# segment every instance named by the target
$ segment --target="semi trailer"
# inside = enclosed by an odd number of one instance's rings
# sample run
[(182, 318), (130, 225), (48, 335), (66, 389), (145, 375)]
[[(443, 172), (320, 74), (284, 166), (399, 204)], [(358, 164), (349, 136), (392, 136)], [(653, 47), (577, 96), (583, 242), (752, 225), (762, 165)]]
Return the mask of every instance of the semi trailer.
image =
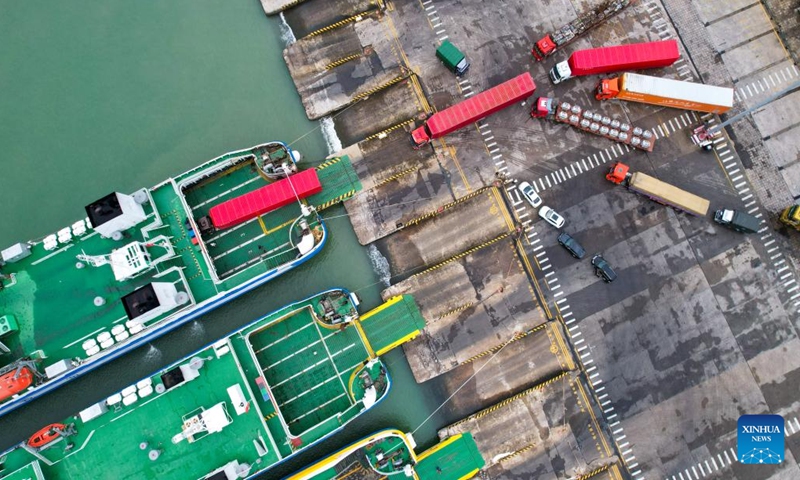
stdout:
[(615, 142), (622, 143), (641, 150), (651, 152), (654, 147), (655, 139), (653, 134), (650, 130), (634, 126), (622, 121), (565, 102), (558, 103), (554, 98), (544, 97), (539, 97), (532, 109), (531, 114), (532, 118), (551, 118), (557, 122), (564, 123), (586, 132), (604, 137)]
[(568, 44), (591, 29), (599, 25), (609, 18), (618, 13), (631, 4), (633, 0), (607, 0), (594, 9), (581, 15), (574, 20), (562, 26), (555, 31), (546, 35), (541, 39), (535, 43), (532, 49), (532, 54), (538, 62), (551, 55), (558, 49)]
[(488, 116), (513, 104), (528, 98), (534, 93), (536, 86), (530, 73), (527, 72), (473, 96), (441, 111), (435, 113), (428, 118), (423, 125), (413, 130), (411, 134), (414, 145), (419, 148), (434, 139), (442, 137)]
[(580, 50), (572, 53), (567, 60), (557, 63), (549, 72), (550, 79), (556, 84), (572, 77), (589, 75), (602, 74), (631, 70), (640, 70), (667, 67), (671, 65), (681, 57), (676, 39), (671, 40), (631, 44)]
[(617, 162), (611, 168), (605, 179), (617, 184), (622, 184), (630, 190), (643, 195), (657, 202), (686, 212), (698, 216), (703, 216), (708, 213), (710, 202), (706, 199), (685, 191), (651, 176), (638, 172), (630, 172), (629, 167), (621, 162)]
[(630, 73), (625, 73), (617, 77), (601, 80), (597, 87), (595, 98), (602, 101), (615, 98), (642, 103), (719, 114), (727, 112), (733, 106), (734, 96), (732, 88), (715, 86)]

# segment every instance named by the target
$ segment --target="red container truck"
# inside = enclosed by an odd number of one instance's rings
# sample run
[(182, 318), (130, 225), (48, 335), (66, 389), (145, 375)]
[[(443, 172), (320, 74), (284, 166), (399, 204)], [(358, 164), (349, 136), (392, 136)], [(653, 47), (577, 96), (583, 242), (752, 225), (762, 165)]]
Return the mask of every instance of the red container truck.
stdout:
[(680, 56), (677, 41), (671, 38), (671, 40), (613, 46), (576, 51), (568, 59), (557, 64), (550, 70), (549, 75), (553, 83), (557, 84), (571, 77), (615, 72), (622, 71), (660, 68), (672, 65)]
[(426, 120), (425, 124), (413, 130), (411, 134), (414, 144), (418, 147), (425, 145), (433, 139), (442, 137), (488, 116), (513, 104), (529, 97), (535, 92), (536, 86), (530, 73), (526, 72), (514, 78), (475, 95), (442, 111), (435, 113)]

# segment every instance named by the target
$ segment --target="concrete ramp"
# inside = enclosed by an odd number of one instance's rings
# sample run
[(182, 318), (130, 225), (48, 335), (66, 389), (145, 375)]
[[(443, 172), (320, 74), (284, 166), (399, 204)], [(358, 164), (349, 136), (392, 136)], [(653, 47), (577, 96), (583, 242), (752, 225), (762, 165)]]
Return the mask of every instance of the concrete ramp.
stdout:
[(408, 74), (395, 50), (394, 45), (380, 21), (373, 15), (299, 40), (284, 50), (284, 57), (308, 116), (312, 120), (320, 118), (403, 80)]
[(427, 270), (383, 291), (384, 299), (403, 294), (413, 294), (428, 325), (419, 337), (405, 345), (404, 349), (417, 382), (422, 382), (448, 371), (473, 358), (547, 321), (544, 312), (539, 308), (524, 270), (518, 259), (514, 244), (509, 236), (433, 269)]
[(448, 411), (457, 418), (467, 416), (497, 403), (510, 396), (518, 393), (575, 368), (576, 364), (571, 351), (564, 340), (565, 336), (563, 326), (557, 321), (551, 321), (533, 328), (510, 341), (499, 344), (483, 353), (476, 358), (444, 374), (432, 381), (445, 397), (458, 392), (448, 403)]
[(486, 463), (484, 472), (490, 478), (535, 478), (541, 480), (554, 480), (568, 478), (578, 478), (600, 469), (605, 470), (619, 467), (607, 435), (598, 425), (596, 408), (588, 399), (588, 394), (578, 373), (573, 372), (563, 374), (536, 387), (521, 392), (439, 431), (440, 439), (470, 431)]
[(339, 154), (350, 156), (364, 190), (345, 204), (352, 224), (360, 243), (367, 245), (397, 230), (405, 224), (447, 204), (454, 200), (444, 175), (431, 149), (415, 150), (410, 147), (407, 133), (399, 130), (389, 133), (385, 138), (368, 140), (342, 150)]
[(284, 18), (294, 34), (295, 38), (301, 39), (311, 33), (350, 19), (356, 16), (372, 13), (382, 8), (382, 2), (376, 2), (372, 0), (339, 0), (335, 1), (325, 0), (303, 0), (284, 12)]
[(426, 267), (431, 267), (500, 237), (510, 235), (514, 230), (513, 222), (498, 191), (493, 186), (473, 193), (410, 221), (400, 230), (374, 244), (388, 261), (392, 278), (418, 273)]

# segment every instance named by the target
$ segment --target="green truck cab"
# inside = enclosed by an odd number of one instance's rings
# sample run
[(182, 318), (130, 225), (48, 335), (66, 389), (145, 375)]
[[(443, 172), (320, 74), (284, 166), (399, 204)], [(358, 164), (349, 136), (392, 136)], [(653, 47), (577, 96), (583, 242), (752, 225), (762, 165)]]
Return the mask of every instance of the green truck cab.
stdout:
[(446, 40), (436, 49), (436, 55), (443, 63), (447, 68), (458, 76), (461, 76), (466, 73), (470, 65), (464, 54), (448, 40)]

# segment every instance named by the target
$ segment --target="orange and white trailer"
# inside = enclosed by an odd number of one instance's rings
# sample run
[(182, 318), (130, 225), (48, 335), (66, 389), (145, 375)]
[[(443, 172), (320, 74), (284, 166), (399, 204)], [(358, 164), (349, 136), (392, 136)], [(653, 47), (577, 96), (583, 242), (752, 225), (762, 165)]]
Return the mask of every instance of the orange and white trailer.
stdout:
[(681, 81), (630, 73), (624, 73), (618, 77), (602, 80), (597, 87), (596, 96), (597, 100), (605, 100), (615, 98), (642, 103), (664, 106), (674, 108), (720, 114), (727, 112), (733, 106), (734, 92), (732, 88), (715, 86), (697, 83)]

